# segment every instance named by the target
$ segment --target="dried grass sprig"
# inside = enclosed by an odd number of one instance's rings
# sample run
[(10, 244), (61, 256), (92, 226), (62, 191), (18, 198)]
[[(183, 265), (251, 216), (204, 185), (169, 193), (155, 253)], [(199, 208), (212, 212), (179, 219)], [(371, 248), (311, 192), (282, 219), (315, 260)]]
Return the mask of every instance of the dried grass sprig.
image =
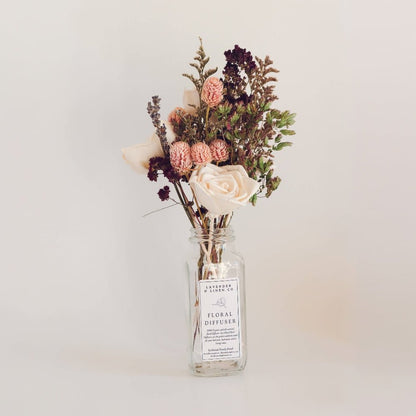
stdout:
[(202, 39), (199, 37), (200, 42), (200, 46), (196, 53), (196, 55), (193, 62), (189, 64), (191, 67), (195, 68), (198, 74), (198, 78), (193, 75), (184, 73), (183, 76), (187, 78), (193, 83), (199, 94), (201, 97), (202, 88), (205, 80), (217, 72), (218, 68), (204, 70), (210, 59), (211, 58), (207, 56), (203, 47)]

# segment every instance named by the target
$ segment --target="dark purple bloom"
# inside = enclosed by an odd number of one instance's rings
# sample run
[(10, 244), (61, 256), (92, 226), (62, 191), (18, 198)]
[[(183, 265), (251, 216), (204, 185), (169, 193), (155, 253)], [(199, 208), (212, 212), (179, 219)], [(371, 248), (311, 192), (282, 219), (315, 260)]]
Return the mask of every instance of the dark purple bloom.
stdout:
[(179, 180), (180, 178), (180, 176), (170, 165), (164, 169), (163, 172), (164, 176), (169, 180), (169, 182), (173, 183)]
[(147, 175), (150, 181), (157, 181), (158, 175), (158, 171), (160, 168), (160, 164), (163, 160), (163, 158), (159, 157), (154, 157), (149, 160), (149, 168), (148, 173)]
[(242, 69), (248, 74), (256, 68), (256, 64), (250, 52), (245, 49), (241, 48), (236, 44), (233, 50), (229, 50), (224, 53), (227, 61), (226, 69), (230, 70), (235, 71), (235, 66), (238, 66)]
[(154, 181), (156, 182), (158, 177), (158, 173), (157, 170), (153, 170), (150, 166), (149, 168), (149, 172), (148, 170), (147, 177), (148, 177), (150, 181)]
[[(202, 215), (205, 215), (208, 211), (205, 207), (201, 206), (200, 209)], [(200, 214), (199, 210), (196, 210), (196, 216), (200, 218)]]
[(224, 98), (232, 104), (237, 104), (241, 102), (242, 104), (246, 105), (250, 102), (252, 97), (247, 95), (245, 91), (248, 82), (247, 78), (252, 77), (257, 67), (257, 66), (250, 52), (235, 45), (234, 49), (224, 52), (227, 62), (223, 71), (224, 79), (223, 81), (226, 92)]
[(172, 167), (170, 163), (169, 158), (163, 157), (154, 157), (149, 160), (149, 170), (147, 175), (150, 181), (157, 181), (160, 170), (166, 178), (172, 183), (179, 180), (180, 176)]
[(165, 201), (169, 199), (170, 190), (168, 186), (165, 186), (158, 191), (158, 195), (161, 200), (161, 201)]

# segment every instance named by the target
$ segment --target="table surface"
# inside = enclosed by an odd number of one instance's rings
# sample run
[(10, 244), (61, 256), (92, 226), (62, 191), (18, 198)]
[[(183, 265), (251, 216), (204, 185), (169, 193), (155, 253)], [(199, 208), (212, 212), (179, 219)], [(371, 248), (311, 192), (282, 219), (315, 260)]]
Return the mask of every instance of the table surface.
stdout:
[(411, 404), (408, 400), (411, 396), (412, 377), (405, 377), (403, 372), (396, 378), (384, 378), (382, 369), (357, 365), (357, 355), (354, 346), (334, 340), (323, 340), (282, 327), (280, 343), (263, 346), (259, 338), (253, 339), (246, 371), (240, 375), (227, 377), (203, 378), (191, 376), (187, 371), (185, 354), (172, 355), (167, 352), (138, 352), (129, 347), (95, 342), (78, 343), (39, 336), (30, 339), (22, 337), (3, 351), (1, 364), (2, 396), (0, 403), (0, 414), (13, 416), (34, 415), (155, 415), (266, 415), (329, 415), (334, 416), (370, 414), (377, 410), (382, 416), (400, 410), (402, 415), (411, 415)]

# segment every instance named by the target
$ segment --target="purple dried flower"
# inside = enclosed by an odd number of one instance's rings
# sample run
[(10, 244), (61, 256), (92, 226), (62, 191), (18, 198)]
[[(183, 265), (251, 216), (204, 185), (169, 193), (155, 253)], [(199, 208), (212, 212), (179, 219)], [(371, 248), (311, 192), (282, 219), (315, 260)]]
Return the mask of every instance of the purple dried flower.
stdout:
[(158, 177), (158, 173), (157, 170), (151, 170), (149, 167), (149, 170), (147, 174), (147, 178), (148, 177), (150, 181), (154, 181), (156, 182)]
[(170, 190), (168, 186), (165, 186), (158, 191), (158, 195), (161, 200), (161, 201), (165, 201), (169, 199)]
[(235, 45), (234, 49), (224, 52), (227, 62), (223, 71), (224, 79), (223, 81), (226, 92), (225, 99), (232, 104), (236, 104), (242, 102), (245, 106), (250, 102), (252, 97), (247, 95), (245, 91), (247, 84), (247, 77), (250, 79), (256, 71), (257, 66), (250, 52)]
[(248, 74), (256, 68), (256, 64), (250, 52), (245, 49), (241, 48), (237, 45), (233, 48), (235, 49), (226, 51), (224, 54), (226, 58), (227, 62), (226, 68), (234, 72), (236, 70), (235, 66), (239, 66), (242, 69)]
[(150, 181), (157, 181), (159, 172), (160, 170), (166, 178), (172, 183), (176, 182), (180, 179), (180, 175), (174, 170), (170, 163), (169, 158), (165, 157), (154, 157), (149, 160), (149, 170), (147, 175)]
[(164, 167), (163, 173), (165, 177), (166, 178), (170, 181), (169, 182), (173, 183), (179, 180), (180, 178), (180, 176), (171, 165)]
[(198, 218), (201, 218), (200, 212), (198, 211), (201, 211), (201, 214), (204, 215), (209, 211), (204, 207), (202, 207), (204, 206), (200, 207), (200, 210), (196, 210), (196, 212), (195, 213)]
[(148, 173), (147, 175), (150, 181), (155, 181), (156, 183), (158, 176), (158, 171), (160, 168), (160, 166), (164, 159), (163, 157), (154, 157), (149, 160), (149, 168)]

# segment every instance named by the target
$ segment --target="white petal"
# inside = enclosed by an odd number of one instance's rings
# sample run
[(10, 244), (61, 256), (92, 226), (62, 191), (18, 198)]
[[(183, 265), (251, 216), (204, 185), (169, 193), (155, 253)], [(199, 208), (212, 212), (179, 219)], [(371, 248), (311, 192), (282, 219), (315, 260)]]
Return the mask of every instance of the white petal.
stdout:
[(170, 144), (174, 141), (176, 137), (172, 127), (170, 123), (166, 121), (161, 120), (161, 123), (165, 125), (166, 129), (166, 137), (169, 144)]
[(149, 164), (149, 159), (156, 156), (163, 156), (163, 153), (158, 136), (154, 133), (148, 140), (146, 143), (137, 144), (132, 146), (121, 149), (123, 159), (138, 173), (142, 174), (146, 174), (148, 170)]
[(196, 182), (190, 182), (190, 185), (193, 190), (195, 194), (199, 204), (204, 206), (209, 212), (214, 214), (217, 215), (221, 215), (219, 207), (217, 206), (216, 199), (211, 195), (206, 192), (206, 190), (200, 183)]

